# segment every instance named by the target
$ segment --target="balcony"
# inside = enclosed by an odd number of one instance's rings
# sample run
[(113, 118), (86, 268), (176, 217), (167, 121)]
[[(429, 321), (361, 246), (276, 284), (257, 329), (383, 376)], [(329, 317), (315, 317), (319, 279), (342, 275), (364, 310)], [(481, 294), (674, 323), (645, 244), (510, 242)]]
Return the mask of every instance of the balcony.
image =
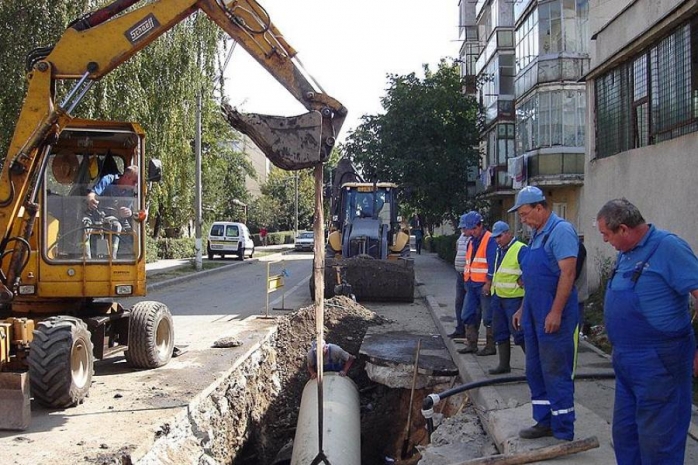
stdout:
[[(554, 153), (542, 153), (542, 151), (527, 158), (528, 176), (528, 184), (551, 186), (576, 185), (582, 185), (584, 178), (584, 169), (585, 157), (584, 153), (562, 153), (558, 152)], [(555, 148), (543, 149), (549, 151)]]
[(490, 167), (487, 171), (480, 176), (476, 185), (476, 196), (480, 198), (485, 198), (490, 199), (500, 197), (507, 197), (516, 194), (512, 187), (512, 179), (508, 174), (508, 169), (506, 164), (503, 165), (497, 165)]

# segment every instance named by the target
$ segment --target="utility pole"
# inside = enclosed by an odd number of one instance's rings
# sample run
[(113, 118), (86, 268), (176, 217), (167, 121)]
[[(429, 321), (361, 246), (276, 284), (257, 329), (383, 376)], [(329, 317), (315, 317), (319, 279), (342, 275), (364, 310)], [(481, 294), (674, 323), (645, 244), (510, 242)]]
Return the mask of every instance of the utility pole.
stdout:
[(197, 94), (196, 111), (195, 148), (195, 182), (196, 186), (195, 189), (196, 193), (195, 198), (195, 267), (196, 271), (201, 271), (203, 267), (202, 264), (202, 185), (201, 168), (201, 141), (202, 127), (201, 123), (202, 101), (202, 90)]
[(298, 219), (299, 221), (299, 214), (298, 210), (299, 204), (299, 175), (298, 171), (295, 171), (294, 188), (295, 186), (295, 214), (294, 233), (294, 237), (297, 237), (299, 228)]

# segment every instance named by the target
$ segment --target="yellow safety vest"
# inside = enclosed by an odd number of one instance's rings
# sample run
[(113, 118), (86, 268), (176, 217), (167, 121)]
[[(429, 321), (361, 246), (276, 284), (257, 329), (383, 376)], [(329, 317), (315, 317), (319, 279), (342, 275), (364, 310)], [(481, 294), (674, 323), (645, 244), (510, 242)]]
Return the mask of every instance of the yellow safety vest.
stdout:
[(487, 265), (486, 251), (489, 241), (491, 235), (491, 231), (486, 231), (483, 236), (474, 257), (471, 262), (473, 240), (469, 241), (466, 253), (466, 263), (464, 269), (464, 281), (472, 280), (470, 281), (484, 284), (487, 280), (488, 263)]
[[(524, 289), (517, 283), (522, 273), (518, 258), (520, 249), (527, 246), (518, 240), (514, 240), (507, 250), (499, 267), (495, 270), (492, 282), (492, 290), (498, 297), (505, 298), (518, 298), (524, 296)], [(499, 262), (499, 257), (502, 249), (498, 247), (495, 264)]]

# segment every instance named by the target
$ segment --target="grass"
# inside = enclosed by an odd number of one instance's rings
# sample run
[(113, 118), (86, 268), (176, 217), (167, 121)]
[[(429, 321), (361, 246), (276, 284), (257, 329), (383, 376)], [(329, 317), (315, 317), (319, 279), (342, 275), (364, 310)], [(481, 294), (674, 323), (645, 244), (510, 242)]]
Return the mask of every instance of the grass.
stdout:
[[(165, 271), (151, 275), (147, 278), (147, 282), (153, 283), (171, 279), (186, 275), (191, 274), (196, 272), (195, 264), (195, 260), (191, 258), (189, 265), (185, 265)], [(239, 262), (235, 259), (231, 258), (221, 259), (220, 258), (213, 260), (202, 260), (202, 271), (209, 270)], [(267, 256), (275, 254), (286, 250), (271, 250), (267, 251), (257, 249), (254, 254), (255, 259), (256, 258)], [(288, 250), (293, 249), (290, 246)]]

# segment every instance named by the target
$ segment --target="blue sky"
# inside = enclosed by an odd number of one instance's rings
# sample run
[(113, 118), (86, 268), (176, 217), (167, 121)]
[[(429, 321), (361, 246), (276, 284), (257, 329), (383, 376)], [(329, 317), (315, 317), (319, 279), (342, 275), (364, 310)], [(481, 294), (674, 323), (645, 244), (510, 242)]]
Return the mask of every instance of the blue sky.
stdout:
[[(458, 4), (457, 0), (315, 0), (259, 0), (260, 4), (268, 11), (272, 21), (295, 49), (306, 69), (319, 83), (328, 94), (343, 103), (350, 111), (339, 138), (341, 142), (349, 131), (359, 125), (362, 114), (376, 114), (381, 112), (380, 98), (385, 95), (388, 73), (402, 75), (414, 72), (421, 76), (422, 65), (428, 63), (433, 69), (442, 57), (457, 57), (459, 47), (458, 36)], [(240, 47), (237, 47), (226, 70), (226, 93), (229, 103), (242, 111), (289, 116), (305, 112), (304, 107), (298, 102)]]

